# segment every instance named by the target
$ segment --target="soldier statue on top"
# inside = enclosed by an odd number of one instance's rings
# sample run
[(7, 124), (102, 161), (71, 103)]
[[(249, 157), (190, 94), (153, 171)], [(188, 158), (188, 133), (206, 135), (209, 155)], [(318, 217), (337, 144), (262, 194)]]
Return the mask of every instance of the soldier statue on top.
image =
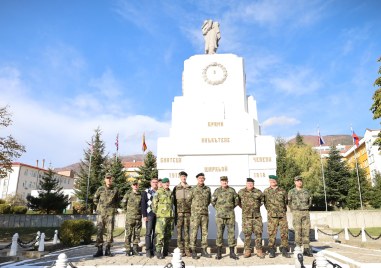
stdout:
[(217, 50), (219, 41), (221, 37), (220, 31), (219, 28), (219, 24), (217, 21), (213, 21), (209, 19), (210, 20), (205, 20), (202, 26), (202, 31), (205, 41), (205, 54), (215, 54)]

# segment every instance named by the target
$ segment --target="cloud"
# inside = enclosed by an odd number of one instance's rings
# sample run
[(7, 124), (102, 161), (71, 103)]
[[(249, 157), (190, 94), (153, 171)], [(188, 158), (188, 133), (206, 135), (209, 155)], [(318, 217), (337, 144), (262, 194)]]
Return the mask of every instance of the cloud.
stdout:
[(296, 125), (300, 123), (300, 121), (294, 118), (285, 116), (275, 116), (277, 117), (272, 117), (264, 121), (261, 125), (266, 128), (267, 127), (279, 125), (277, 126), (291, 126)]

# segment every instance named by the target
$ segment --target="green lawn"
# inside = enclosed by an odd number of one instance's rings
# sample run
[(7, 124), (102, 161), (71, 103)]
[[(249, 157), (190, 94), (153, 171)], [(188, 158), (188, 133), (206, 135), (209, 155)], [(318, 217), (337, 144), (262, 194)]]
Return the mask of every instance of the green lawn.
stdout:
[[(369, 228), (365, 228), (365, 229), (371, 236), (376, 237), (380, 235), (381, 233), (381, 227), (367, 227)], [(352, 234), (357, 235), (361, 230), (361, 228), (348, 228)], [(333, 232), (338, 232), (342, 230), (343, 229), (332, 229)]]
[(53, 238), (55, 230), (56, 230), (60, 228), (46, 227), (32, 227), (26, 228), (20, 227), (18, 228), (5, 228), (7, 229), (1, 228), (0, 231), (0, 242), (11, 242), (14, 234), (17, 233), (19, 234), (19, 238), (24, 242), (28, 242), (29, 241), (37, 236), (37, 231), (40, 231), (41, 233), (45, 233), (46, 238)]

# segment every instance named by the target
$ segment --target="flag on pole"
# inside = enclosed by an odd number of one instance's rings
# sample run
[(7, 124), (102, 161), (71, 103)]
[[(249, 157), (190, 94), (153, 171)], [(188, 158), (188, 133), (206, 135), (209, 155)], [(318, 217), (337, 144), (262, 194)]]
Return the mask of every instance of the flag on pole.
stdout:
[(320, 133), (320, 130), (318, 130), (318, 142), (320, 146), (325, 144), (325, 142), (323, 138)]
[(145, 140), (145, 133), (143, 134), (142, 145), (142, 150), (144, 153), (147, 149), (147, 146)]
[(356, 147), (360, 146), (359, 145), (359, 138), (355, 133), (353, 129), (350, 130), (352, 130), (353, 144), (356, 144)]
[(118, 152), (119, 146), (119, 134), (117, 134), (115, 143), (116, 149), (117, 153)]

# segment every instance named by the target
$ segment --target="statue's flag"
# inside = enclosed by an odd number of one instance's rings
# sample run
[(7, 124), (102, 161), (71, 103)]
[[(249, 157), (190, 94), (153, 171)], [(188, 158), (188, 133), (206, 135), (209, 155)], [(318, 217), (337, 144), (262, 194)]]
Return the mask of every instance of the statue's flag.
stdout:
[(318, 130), (318, 142), (320, 146), (325, 144), (325, 142), (323, 138), (320, 133), (320, 130)]
[(142, 150), (144, 153), (147, 149), (147, 146), (145, 140), (145, 134), (143, 134), (142, 145)]

